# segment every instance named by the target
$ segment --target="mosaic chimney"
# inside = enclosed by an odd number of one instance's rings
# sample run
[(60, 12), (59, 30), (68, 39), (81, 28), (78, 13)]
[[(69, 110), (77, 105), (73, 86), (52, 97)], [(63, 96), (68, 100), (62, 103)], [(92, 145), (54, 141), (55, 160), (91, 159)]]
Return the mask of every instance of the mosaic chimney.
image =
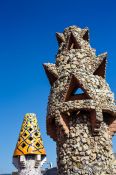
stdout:
[(18, 170), (18, 175), (42, 175), (41, 170), (41, 169), (43, 165), (46, 161), (46, 153), (44, 148), (42, 139), (40, 133), (40, 129), (39, 129), (37, 120), (36, 115), (32, 113), (29, 113), (25, 115), (23, 123), (21, 129), (18, 141), (14, 152), (13, 159), (13, 163)]

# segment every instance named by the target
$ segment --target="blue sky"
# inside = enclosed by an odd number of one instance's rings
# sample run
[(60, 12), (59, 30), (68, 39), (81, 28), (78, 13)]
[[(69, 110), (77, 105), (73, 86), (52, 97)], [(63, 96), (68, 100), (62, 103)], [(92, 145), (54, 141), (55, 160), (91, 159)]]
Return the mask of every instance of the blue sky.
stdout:
[[(40, 128), (48, 156), (49, 160), (55, 164), (56, 158), (55, 143), (47, 136), (45, 123), (46, 115), (47, 99), (49, 94), (50, 86), (42, 66), (42, 63), (47, 62), (54, 62), (57, 51), (57, 44), (55, 36), (56, 31), (62, 32), (64, 28), (70, 25), (77, 25), (81, 27), (89, 26), (90, 32), (91, 46), (96, 49), (98, 54), (108, 50), (107, 80), (111, 87), (112, 91), (116, 93), (116, 51), (116, 1), (114, 0), (82, 0), (60, 0), (56, 1), (50, 0), (16, 0), (5, 0), (0, 2), (0, 124), (1, 122), (0, 131), (0, 173), (11, 172), (15, 169), (12, 163), (12, 156), (17, 140), (23, 118), (26, 112), (33, 112), (37, 114)], [(116, 150), (116, 138), (113, 138), (113, 145), (115, 152)]]

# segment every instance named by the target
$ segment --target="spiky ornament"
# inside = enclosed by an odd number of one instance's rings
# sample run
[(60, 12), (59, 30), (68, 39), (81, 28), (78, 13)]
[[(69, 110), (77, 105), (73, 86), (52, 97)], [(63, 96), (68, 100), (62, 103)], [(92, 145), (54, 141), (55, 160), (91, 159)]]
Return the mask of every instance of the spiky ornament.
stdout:
[[(116, 131), (116, 108), (114, 99), (114, 95), (111, 91), (109, 85), (107, 84), (105, 79), (106, 73), (107, 53), (96, 56), (95, 49), (92, 49), (89, 43), (89, 32), (88, 28), (82, 29), (75, 26), (71, 26), (66, 28), (63, 33), (56, 33), (57, 38), (59, 46), (58, 53), (56, 57), (56, 64), (44, 64), (44, 67), (51, 85), (51, 90), (49, 98), (48, 106), (47, 119), (47, 131), (50, 136), (57, 142), (58, 166), (58, 175), (65, 175), (84, 174), (89, 174), (89, 168), (93, 174), (97, 175), (101, 175), (101, 173), (110, 174), (114, 175), (116, 173), (113, 167), (112, 167), (114, 159), (112, 152), (111, 137)], [(100, 170), (96, 172), (91, 167), (95, 167)], [(81, 92), (76, 93), (76, 91), (81, 89)], [(87, 168), (84, 170), (85, 164)], [(84, 137), (84, 141), (82, 140)]]

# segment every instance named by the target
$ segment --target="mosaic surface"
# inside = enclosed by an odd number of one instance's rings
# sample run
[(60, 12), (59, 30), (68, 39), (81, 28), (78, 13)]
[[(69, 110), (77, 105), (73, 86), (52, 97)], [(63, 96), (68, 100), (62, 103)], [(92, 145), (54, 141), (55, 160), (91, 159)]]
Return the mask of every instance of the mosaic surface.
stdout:
[(46, 155), (45, 150), (44, 148), (42, 139), (40, 134), (40, 130), (38, 126), (37, 119), (35, 114), (26, 114), (24, 118), (24, 119), (20, 133), (19, 138), (17, 143), (16, 148), (14, 152), (14, 156), (24, 155), (35, 154)]

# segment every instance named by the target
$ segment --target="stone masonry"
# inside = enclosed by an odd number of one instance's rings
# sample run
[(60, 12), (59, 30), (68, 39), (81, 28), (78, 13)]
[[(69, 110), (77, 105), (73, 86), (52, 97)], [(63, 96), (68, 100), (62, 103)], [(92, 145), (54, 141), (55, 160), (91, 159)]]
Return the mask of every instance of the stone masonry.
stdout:
[(116, 175), (116, 165), (114, 162), (114, 158), (112, 148), (112, 137), (116, 131), (116, 107), (114, 98), (114, 94), (111, 92), (110, 88), (105, 79), (106, 73), (107, 53), (96, 56), (95, 49), (91, 48), (89, 41), (89, 32), (88, 28), (81, 29), (81, 28), (75, 26), (71, 26), (66, 28), (63, 33), (56, 33), (57, 38), (59, 46), (58, 52), (56, 56), (56, 63), (52, 64), (48, 63), (43, 65), (51, 85), (51, 90), (49, 98), (47, 114), (47, 132), (53, 140), (57, 142), (57, 155), (58, 175)]

